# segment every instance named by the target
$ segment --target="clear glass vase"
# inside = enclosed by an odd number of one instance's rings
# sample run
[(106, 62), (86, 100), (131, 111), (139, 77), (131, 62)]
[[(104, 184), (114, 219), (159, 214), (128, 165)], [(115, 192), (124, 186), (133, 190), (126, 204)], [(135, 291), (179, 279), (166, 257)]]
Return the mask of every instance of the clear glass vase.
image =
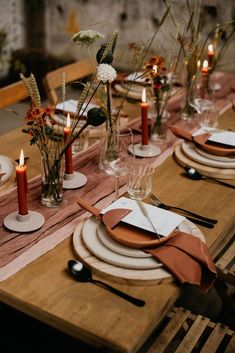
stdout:
[(199, 87), (197, 87), (198, 83), (198, 80), (195, 79), (195, 76), (191, 76), (189, 72), (187, 74), (186, 84), (185, 82), (185, 95), (183, 99), (182, 98), (181, 111), (181, 119), (187, 121), (192, 121), (195, 115), (195, 110), (193, 106), (192, 105), (193, 100), (194, 102), (195, 92), (196, 94), (195, 90), (199, 90)]
[(41, 172), (42, 176), (41, 191), (41, 203), (48, 207), (57, 207), (61, 204), (63, 195), (63, 173), (64, 169), (63, 162), (63, 158), (55, 158), (54, 154), (50, 154), (49, 156), (47, 155), (42, 156), (41, 161)]
[(127, 175), (129, 167), (131, 163), (134, 159), (134, 153), (130, 153), (129, 150), (134, 151), (134, 148), (132, 131), (130, 128), (122, 127), (109, 132), (106, 136), (104, 143), (102, 145), (100, 156), (100, 164), (102, 167), (103, 171), (107, 174), (115, 177), (115, 195), (117, 199), (119, 196), (119, 177)]
[(164, 111), (162, 115), (163, 116), (157, 116), (154, 120), (154, 122), (151, 127), (151, 139), (152, 141), (161, 142), (165, 142), (167, 139), (167, 121), (169, 114), (167, 111)]

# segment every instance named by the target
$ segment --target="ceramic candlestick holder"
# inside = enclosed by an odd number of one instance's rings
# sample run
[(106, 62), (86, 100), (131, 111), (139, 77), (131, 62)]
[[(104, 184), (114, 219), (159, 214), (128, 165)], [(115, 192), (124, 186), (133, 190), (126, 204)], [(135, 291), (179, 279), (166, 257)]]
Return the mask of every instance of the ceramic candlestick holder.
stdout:
[(87, 177), (83, 174), (79, 172), (74, 172), (71, 174), (64, 174), (63, 185), (63, 189), (74, 189), (79, 188), (83, 186), (87, 183)]
[[(158, 147), (151, 144), (144, 145), (141, 143), (139, 143), (134, 145), (134, 154), (139, 157), (152, 157), (157, 156), (161, 153), (161, 149)], [(130, 146), (129, 150), (133, 155), (133, 151)]]
[(3, 221), (4, 226), (10, 230), (17, 232), (29, 232), (34, 231), (42, 227), (45, 222), (45, 218), (44, 217), (41, 213), (34, 211), (28, 211), (28, 214), (24, 215), (20, 215), (18, 212), (14, 212), (5, 217)]

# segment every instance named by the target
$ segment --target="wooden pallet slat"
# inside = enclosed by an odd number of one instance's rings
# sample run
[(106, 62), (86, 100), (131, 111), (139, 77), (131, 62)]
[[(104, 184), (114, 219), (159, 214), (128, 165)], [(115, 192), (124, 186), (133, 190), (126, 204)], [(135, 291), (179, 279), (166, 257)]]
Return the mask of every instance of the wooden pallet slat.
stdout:
[(234, 353), (235, 351), (235, 335), (233, 332), (233, 334), (230, 341), (229, 342), (224, 353)]
[(186, 351), (190, 352), (194, 347), (196, 343), (197, 343), (208, 324), (209, 323), (209, 319), (204, 317), (200, 315), (198, 315), (196, 319), (192, 325), (184, 338), (180, 344), (175, 352), (176, 353), (185, 353)]
[[(183, 308), (174, 308), (173, 311), (168, 314), (169, 321), (148, 350), (147, 353), (164, 353), (165, 351), (173, 353), (190, 353), (196, 349), (197, 352), (204, 353), (216, 353), (218, 348), (222, 349), (224, 353), (235, 353), (235, 332), (228, 327), (219, 323), (212, 322), (209, 318), (199, 315), (192, 314), (191, 312)], [(183, 330), (186, 325), (187, 330)]]
[(176, 312), (173, 315), (169, 322), (158, 337), (157, 338), (147, 353), (162, 353), (175, 336), (179, 330), (183, 325), (188, 317), (190, 313), (186, 310), (181, 310), (183, 309), (177, 310), (176, 308)]
[(200, 353), (215, 353), (223, 339), (226, 335), (229, 329), (227, 327), (220, 324), (216, 324), (214, 328), (204, 345)]

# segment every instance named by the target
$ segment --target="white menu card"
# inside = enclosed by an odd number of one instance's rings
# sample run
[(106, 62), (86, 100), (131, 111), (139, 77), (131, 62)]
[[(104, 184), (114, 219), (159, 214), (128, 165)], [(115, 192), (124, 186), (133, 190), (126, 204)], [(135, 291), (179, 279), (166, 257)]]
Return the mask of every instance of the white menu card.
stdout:
[[(103, 214), (110, 210), (120, 208), (128, 209), (132, 209), (133, 211), (123, 218), (122, 221), (134, 226), (144, 229), (151, 232), (155, 232), (149, 220), (145, 217), (136, 201), (128, 198), (122, 197), (101, 211), (102, 215)], [(150, 218), (157, 230), (160, 235), (164, 236), (168, 236), (185, 218), (185, 217), (178, 215), (174, 213), (145, 203), (144, 205), (147, 209)]]

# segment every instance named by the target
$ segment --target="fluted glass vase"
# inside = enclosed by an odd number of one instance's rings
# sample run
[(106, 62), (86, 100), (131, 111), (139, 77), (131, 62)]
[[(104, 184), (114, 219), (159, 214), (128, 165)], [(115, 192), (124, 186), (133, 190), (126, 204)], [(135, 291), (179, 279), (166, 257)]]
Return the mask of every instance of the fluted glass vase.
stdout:
[(63, 162), (63, 158), (56, 158), (52, 152), (50, 155), (43, 155), (41, 158), (41, 173), (42, 177), (41, 188), (41, 203), (48, 207), (57, 207), (61, 204), (63, 195), (63, 173), (64, 169)]

